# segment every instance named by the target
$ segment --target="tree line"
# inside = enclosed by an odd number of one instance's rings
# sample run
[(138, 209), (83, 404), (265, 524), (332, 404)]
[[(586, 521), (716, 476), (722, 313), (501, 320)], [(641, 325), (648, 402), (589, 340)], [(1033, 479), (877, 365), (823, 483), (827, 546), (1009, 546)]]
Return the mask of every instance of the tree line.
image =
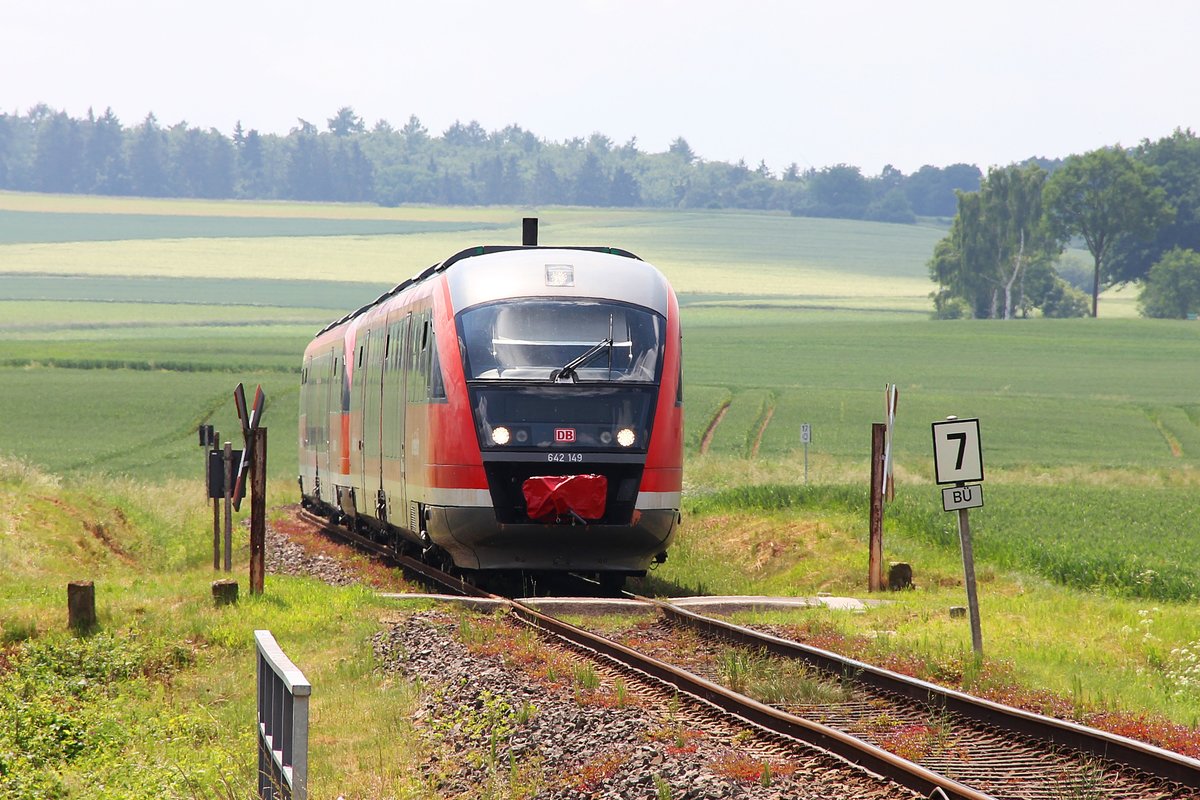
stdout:
[(956, 212), (956, 192), (978, 190), (983, 173), (975, 165), (925, 166), (908, 175), (888, 165), (875, 177), (850, 164), (802, 169), (793, 163), (777, 175), (762, 161), (756, 166), (701, 159), (681, 135), (662, 153), (645, 152), (634, 138), (619, 146), (602, 133), (551, 143), (516, 124), (489, 133), (477, 122), (455, 122), (439, 135), (430, 132), (415, 115), (398, 129), (382, 119), (369, 128), (351, 107), (343, 107), (321, 125), (302, 119), (286, 136), (244, 129), (238, 122), (231, 135), (182, 123), (163, 127), (153, 113), (129, 128), (111, 110), (77, 119), (41, 103), (25, 113), (0, 114), (0, 189), (158, 197), (273, 199), (378, 203), (387, 207), (411, 202), (452, 205), (516, 204), (784, 210), (795, 215), (912, 223), (918, 216), (949, 217)]
[[(932, 294), (935, 318), (1012, 318), (1037, 312), (1050, 317), (1097, 315), (1101, 289), (1121, 284), (1139, 283), (1138, 307), (1144, 316), (1183, 318), (1200, 313), (1200, 141), (1191, 130), (1177, 129), (1172, 135), (1131, 148), (1105, 147), (1048, 164), (1031, 162), (991, 168), (976, 191), (960, 191), (950, 232), (937, 244), (929, 264), (930, 275), (939, 288)], [(1090, 269), (1065, 269), (1059, 258), (1068, 244), (1081, 246), (1091, 255)]]

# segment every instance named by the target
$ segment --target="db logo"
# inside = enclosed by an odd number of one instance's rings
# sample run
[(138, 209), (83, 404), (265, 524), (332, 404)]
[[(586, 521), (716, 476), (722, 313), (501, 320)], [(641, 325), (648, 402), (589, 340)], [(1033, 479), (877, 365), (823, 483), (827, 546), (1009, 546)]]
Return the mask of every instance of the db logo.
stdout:
[(564, 428), (554, 429), (555, 443), (571, 443), (576, 441), (576, 433), (575, 429)]

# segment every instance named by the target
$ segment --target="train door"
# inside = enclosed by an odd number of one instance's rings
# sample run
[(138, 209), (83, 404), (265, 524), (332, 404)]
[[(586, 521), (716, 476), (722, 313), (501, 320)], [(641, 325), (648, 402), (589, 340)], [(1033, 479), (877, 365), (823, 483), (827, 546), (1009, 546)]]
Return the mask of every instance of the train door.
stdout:
[(369, 329), (361, 328), (356, 332), (355, 347), (352, 354), (353, 368), (351, 375), (350, 421), (351, 431), (350, 470), (350, 483), (355, 489), (355, 512), (369, 507), (364, 498), (363, 476), (364, 468), (364, 407), (367, 394), (367, 379), (366, 356), (371, 336)]
[(340, 414), (334, 410), (340, 406), (340, 392), (335, 388), (338, 384), (337, 364), (338, 364), (337, 352), (332, 348), (321, 360), (321, 384), (318, 389), (323, 441), (318, 443), (318, 478), (322, 481), (323, 489), (322, 500), (329, 502), (334, 499), (332, 494), (335, 455), (339, 441), (336, 431), (340, 431)]
[(382, 400), (383, 448), (387, 463), (384, 481), (392, 523), (403, 528), (411, 528), (407, 507), (407, 473), (405, 459), (406, 366), (405, 355), (407, 348), (410, 313), (396, 313), (389, 317), (387, 349), (387, 372)]
[(382, 435), (381, 416), (383, 381), (383, 360), (386, 347), (386, 329), (381, 328), (372, 331), (365, 343), (362, 411), (363, 429), (363, 454), (360, 479), (362, 493), (359, 510), (383, 519), (386, 515), (382, 483)]

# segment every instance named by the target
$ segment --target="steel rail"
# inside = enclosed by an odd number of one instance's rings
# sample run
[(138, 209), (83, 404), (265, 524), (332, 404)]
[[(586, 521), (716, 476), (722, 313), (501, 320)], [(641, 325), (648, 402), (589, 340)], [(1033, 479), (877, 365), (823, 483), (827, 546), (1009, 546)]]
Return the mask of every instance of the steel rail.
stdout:
[[(365, 549), (389, 559), (410, 572), (456, 595), (504, 601), (518, 619), (551, 635), (640, 672), (773, 733), (816, 746), (913, 791), (933, 797), (939, 789), (950, 800), (992, 800), (991, 796), (902, 758), (847, 733), (757, 702), (705, 679), (543, 613), (521, 601), (501, 597), (319, 517), (309, 516), (329, 531)], [(1069, 722), (1009, 707), (851, 659), (834, 653), (691, 612), (666, 602), (625, 592), (625, 596), (661, 610), (666, 618), (735, 643), (801, 661), (829, 674), (919, 703), (938, 705), (965, 718), (1101, 758), (1191, 788), (1200, 787), (1200, 761), (1155, 746)]]
[(703, 616), (663, 601), (632, 595), (636, 599), (655, 605), (670, 619), (741, 645), (763, 650), (782, 657), (801, 660), (824, 672), (919, 702), (938, 705), (969, 719), (1094, 756), (1191, 788), (1200, 788), (1200, 761), (1159, 747), (1075, 723), (1045, 716), (997, 703), (871, 665), (824, 650), (723, 621)]
[(545, 614), (518, 600), (511, 600), (513, 615), (534, 627), (652, 677), (770, 732), (818, 747), (864, 769), (892, 780), (903, 787), (927, 796), (940, 790), (950, 800), (992, 800), (991, 796), (977, 791), (843, 732), (763, 704), (659, 660)]
[(518, 619), (551, 635), (647, 675), (765, 730), (817, 747), (861, 768), (892, 780), (898, 785), (927, 796), (935, 796), (939, 789), (948, 800), (995, 800), (991, 797), (843, 732), (765, 705), (659, 660), (540, 612), (520, 600), (501, 598), (415, 559), (395, 553), (393, 548), (381, 545), (309, 512), (304, 512), (327, 531), (393, 561), (424, 579), (455, 593), (466, 596), (504, 600)]
[(395, 548), (381, 544), (334, 522), (305, 509), (300, 512), (301, 516), (320, 526), (327, 533), (338, 537), (361, 549), (388, 560), (422, 579), (433, 583), (452, 593), (466, 597), (501, 600), (502, 598), (477, 587), (455, 576), (412, 557), (397, 552)]

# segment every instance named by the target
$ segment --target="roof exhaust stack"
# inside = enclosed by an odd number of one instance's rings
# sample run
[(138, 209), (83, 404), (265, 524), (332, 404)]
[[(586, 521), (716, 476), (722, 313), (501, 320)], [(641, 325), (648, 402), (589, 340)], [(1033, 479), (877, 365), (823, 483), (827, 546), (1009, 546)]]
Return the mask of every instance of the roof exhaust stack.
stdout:
[(523, 218), (523, 228), (522, 246), (533, 247), (538, 246), (538, 218), (534, 217)]

